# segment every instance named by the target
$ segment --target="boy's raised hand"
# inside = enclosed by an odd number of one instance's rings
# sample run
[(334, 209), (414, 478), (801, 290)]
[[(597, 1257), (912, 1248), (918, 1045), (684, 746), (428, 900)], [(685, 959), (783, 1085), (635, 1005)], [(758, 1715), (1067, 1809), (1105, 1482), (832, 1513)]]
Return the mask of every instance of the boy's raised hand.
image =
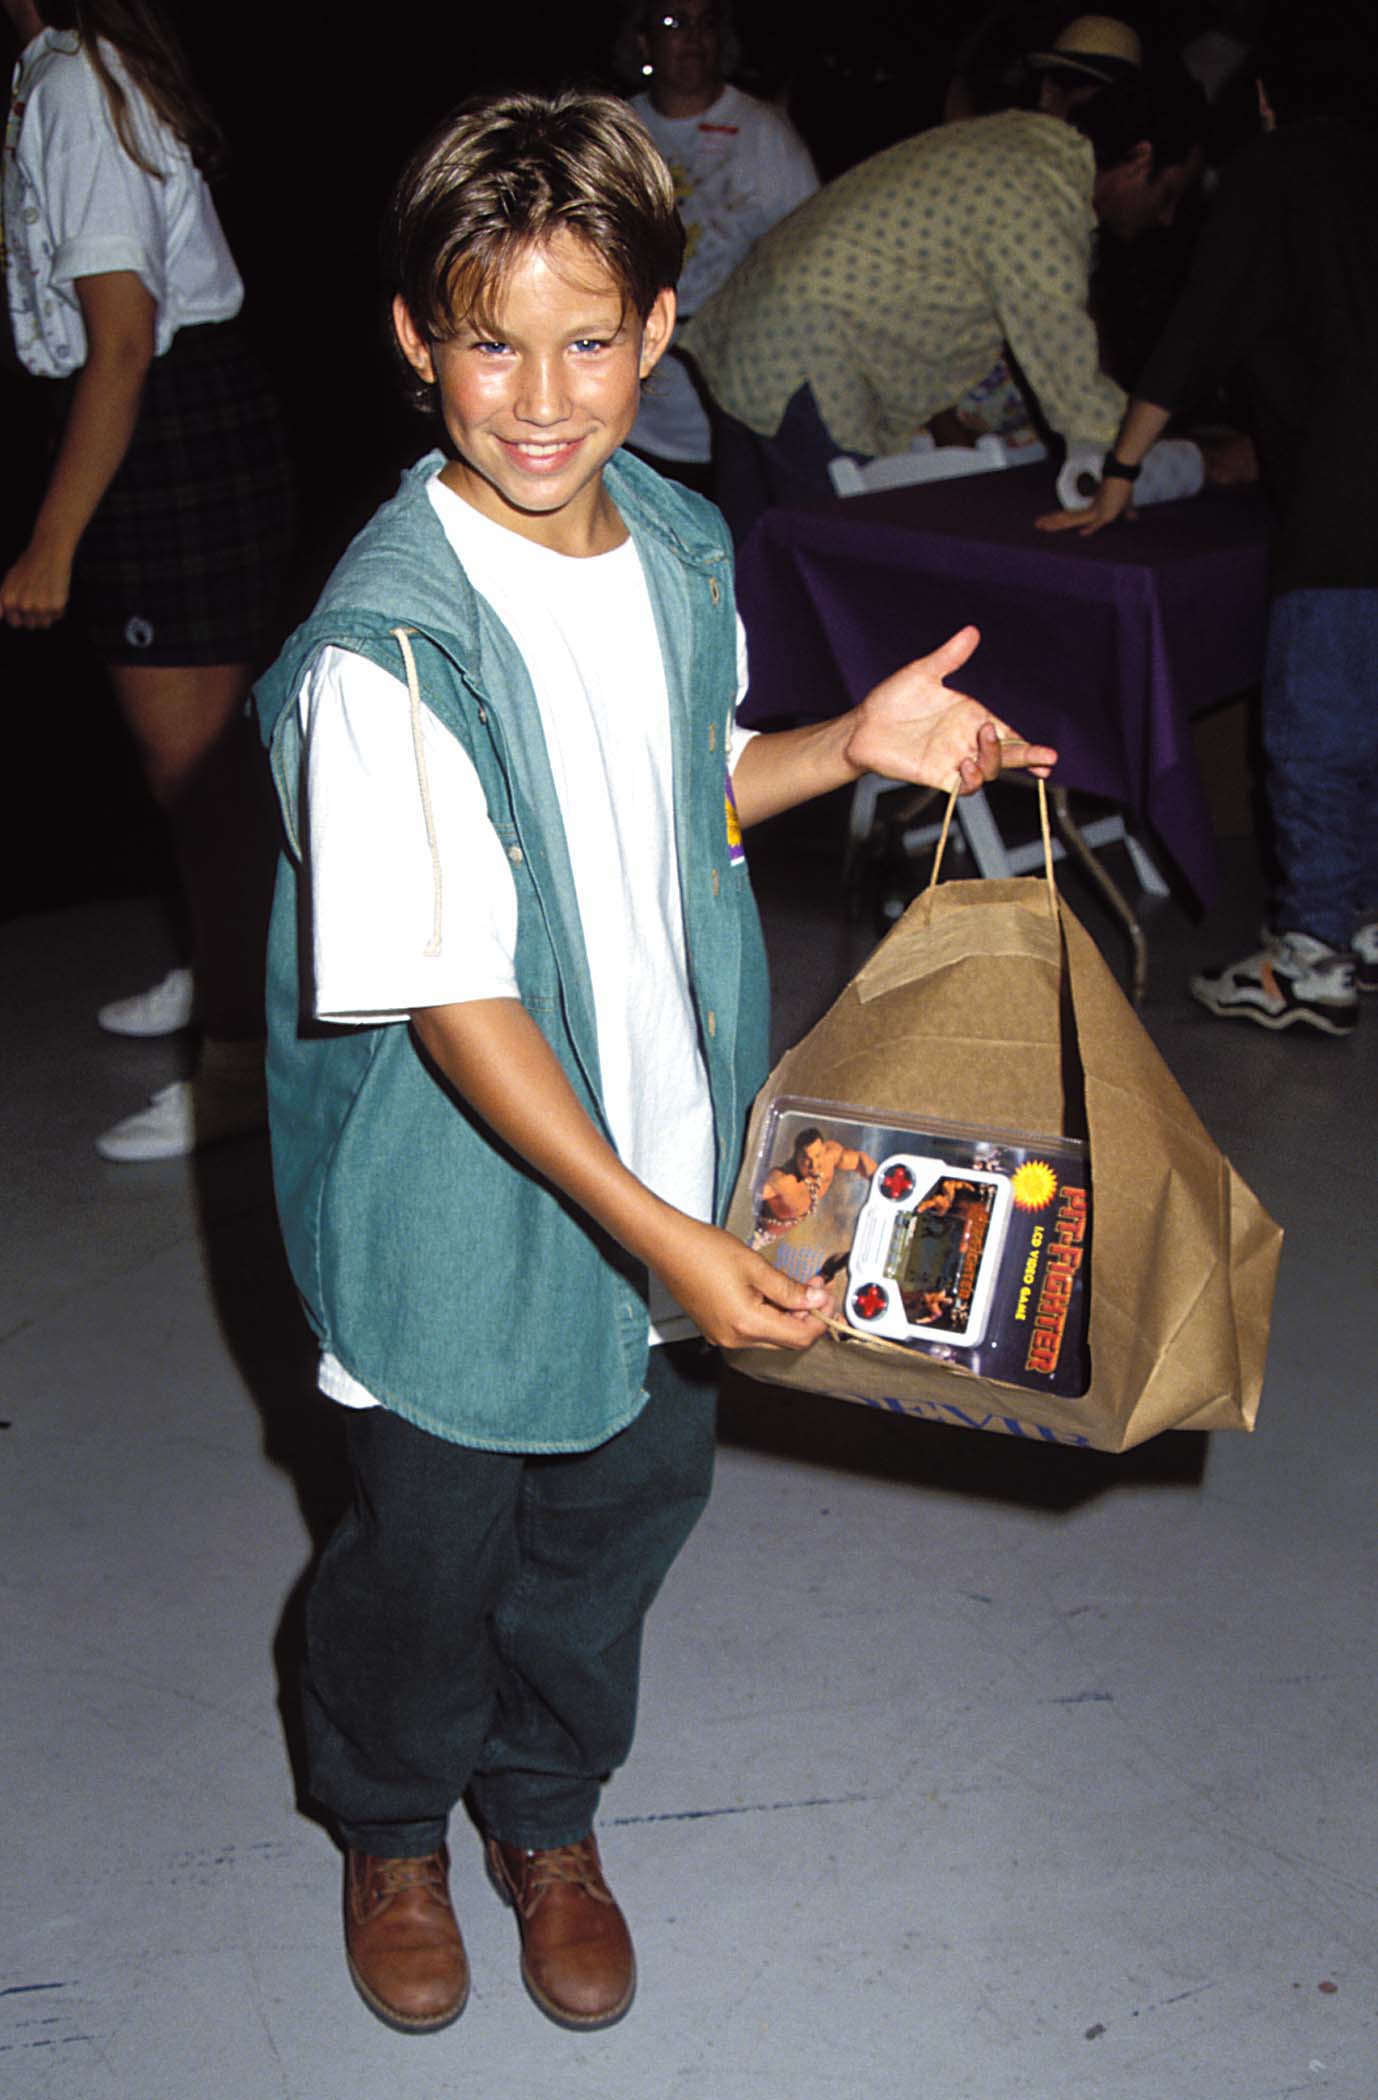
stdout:
[(796, 729), (760, 734), (747, 744), (733, 771), (732, 782), (740, 823), (746, 828), (830, 791), (854, 783), (866, 773), (947, 791), (973, 792), (1008, 766), (1024, 766), (1044, 775), (1057, 763), (1055, 749), (1025, 742), (987, 708), (944, 682), (967, 662), (980, 641), (977, 629), (968, 625), (926, 657), (911, 662), (873, 688), (857, 708), (844, 715)]
[(979, 645), (979, 630), (967, 625), (927, 656), (909, 663), (873, 689), (854, 712), (845, 747), (845, 759), (857, 770), (925, 786), (969, 794), (995, 778), (1004, 766), (1023, 767), (1045, 776), (1056, 763), (1056, 750), (1023, 741), (987, 707), (946, 685), (945, 680), (963, 667)]

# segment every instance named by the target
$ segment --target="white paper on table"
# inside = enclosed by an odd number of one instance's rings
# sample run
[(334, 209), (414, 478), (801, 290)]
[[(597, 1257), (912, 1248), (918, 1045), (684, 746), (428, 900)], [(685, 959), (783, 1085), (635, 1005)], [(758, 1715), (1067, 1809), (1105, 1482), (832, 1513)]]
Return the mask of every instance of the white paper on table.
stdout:
[[(1147, 452), (1132, 490), (1135, 507), (1189, 498), (1199, 493), (1205, 482), (1204, 460), (1200, 447), (1189, 439), (1162, 439)], [(1106, 448), (1076, 444), (1070, 447), (1055, 488), (1061, 508), (1073, 511), (1088, 508), (1099, 489)]]
[(828, 468), (835, 492), (840, 496), (852, 496), (891, 488), (989, 473), (1010, 467), (1031, 464), (1047, 458), (1046, 448), (1037, 441), (1014, 447), (998, 435), (987, 433), (978, 438), (973, 446), (935, 446), (930, 439), (898, 454), (884, 455), (862, 463), (845, 456), (834, 458)]

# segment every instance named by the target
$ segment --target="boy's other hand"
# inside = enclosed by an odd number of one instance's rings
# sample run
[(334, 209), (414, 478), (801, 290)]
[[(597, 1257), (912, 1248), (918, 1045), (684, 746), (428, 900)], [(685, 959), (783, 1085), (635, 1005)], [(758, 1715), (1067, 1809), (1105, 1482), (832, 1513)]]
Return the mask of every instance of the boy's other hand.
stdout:
[(672, 1247), (655, 1263), (659, 1276), (708, 1341), (722, 1348), (764, 1347), (802, 1350), (812, 1345), (825, 1330), (817, 1315), (826, 1311), (830, 1293), (822, 1283), (802, 1284), (780, 1272), (762, 1256), (723, 1230), (681, 1216)]
[(929, 655), (908, 664), (875, 687), (855, 711), (845, 750), (846, 761), (860, 771), (934, 788), (969, 794), (997, 777), (1004, 766), (1023, 767), (1045, 777), (1058, 760), (1055, 749), (1025, 742), (1005, 723), (974, 699), (950, 689), (944, 681), (968, 661), (980, 641), (978, 629), (967, 625)]
[(800, 1285), (728, 1233), (686, 1215), (636, 1181), (592, 1122), (540, 1028), (515, 998), (497, 998), (416, 1010), (412, 1017), (416, 1037), (431, 1062), (501, 1138), (657, 1274), (708, 1340), (720, 1346), (808, 1347), (825, 1330), (814, 1314), (827, 1308), (829, 1293), (822, 1284)]

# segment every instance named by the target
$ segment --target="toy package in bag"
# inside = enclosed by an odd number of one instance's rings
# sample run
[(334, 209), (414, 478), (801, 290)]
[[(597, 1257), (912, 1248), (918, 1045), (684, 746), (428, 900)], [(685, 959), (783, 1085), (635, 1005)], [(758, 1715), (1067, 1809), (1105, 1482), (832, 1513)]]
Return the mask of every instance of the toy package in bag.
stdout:
[(939, 1361), (1035, 1390), (1079, 1395), (1088, 1383), (1085, 1280), (1091, 1242), (1086, 1146), (1073, 1140), (931, 1122), (878, 1121), (847, 1105), (786, 1097), (774, 1100), (765, 1118), (753, 1182), (754, 1228), (750, 1242), (781, 1270), (804, 1282), (820, 1275), (832, 1290), (832, 1315), (863, 1337), (884, 1339)]
[[(779, 1062), (757, 1101), (727, 1227), (774, 1258), (806, 1227), (835, 1276), (838, 1319), (807, 1352), (737, 1350), (732, 1360), (755, 1378), (940, 1421), (1117, 1452), (1170, 1428), (1252, 1429), (1258, 1408), (1281, 1232), (1207, 1134), (1085, 931), (1058, 898), (1049, 878), (936, 883), (920, 896), (815, 1028)], [(1029, 1274), (1023, 1321), (1010, 1308), (1001, 1266), (1033, 1217), (1016, 1199), (1017, 1170), (1042, 1159), (1062, 1187), (1080, 1153), (1017, 1135), (1011, 1142), (1030, 1156), (1000, 1165), (1001, 1133), (1061, 1133), (1085, 1146), (1088, 1263), (1049, 1265), (1049, 1239), (1022, 1247), (1017, 1293), (1032, 1252), (1045, 1260)], [(1064, 1292), (1075, 1321), (1049, 1377), (1029, 1383), (1029, 1350), (1008, 1344)], [(786, 1215), (809, 1201), (799, 1142), (811, 1126), (837, 1147), (819, 1223)], [(942, 1235), (905, 1222), (938, 1214), (945, 1180), (972, 1186), (946, 1205), (966, 1217)], [(797, 1104), (851, 1104), (825, 1132), (824, 1113)], [(991, 1246), (1002, 1249), (989, 1290), (982, 1281)], [(855, 1215), (823, 1245), (839, 1205)], [(954, 1124), (967, 1133), (955, 1155), (944, 1148)]]

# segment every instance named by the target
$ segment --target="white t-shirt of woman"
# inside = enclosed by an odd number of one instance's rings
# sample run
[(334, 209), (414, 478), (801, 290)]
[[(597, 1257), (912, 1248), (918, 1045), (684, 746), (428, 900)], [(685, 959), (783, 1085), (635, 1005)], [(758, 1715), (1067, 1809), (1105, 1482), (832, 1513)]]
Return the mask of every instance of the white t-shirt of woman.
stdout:
[(79, 278), (127, 270), (139, 276), (157, 307), (155, 350), (163, 356), (181, 327), (225, 321), (240, 311), (244, 290), (209, 191), (184, 142), (161, 120), (130, 77), (114, 47), (102, 40), (100, 54), (125, 91), (133, 133), (156, 175), (139, 166), (120, 141), (108, 97), (75, 32), (46, 29), (25, 48), (15, 70), (0, 173), (5, 284), (15, 348), (23, 367), (39, 377), (62, 378), (80, 369), (87, 356), (86, 333), (75, 286)]

